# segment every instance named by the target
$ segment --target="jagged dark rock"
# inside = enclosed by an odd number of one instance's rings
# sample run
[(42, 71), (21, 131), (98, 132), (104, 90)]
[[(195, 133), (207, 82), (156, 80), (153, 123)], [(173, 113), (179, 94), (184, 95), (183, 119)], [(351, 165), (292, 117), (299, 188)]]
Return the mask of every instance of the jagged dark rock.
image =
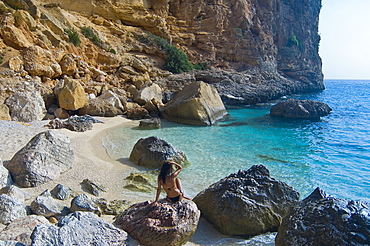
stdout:
[(332, 110), (328, 105), (322, 102), (315, 101), (311, 100), (305, 100), (289, 99), (286, 101), (280, 102), (273, 106), (270, 111), (270, 115), (276, 117), (280, 117), (298, 119), (318, 119), (321, 117), (329, 115)]
[(143, 138), (139, 139), (132, 149), (129, 159), (134, 163), (140, 166), (144, 166), (146, 167), (159, 169), (162, 165), (164, 161), (169, 160), (175, 161), (180, 164), (183, 164), (187, 162), (187, 159), (185, 154), (177, 148), (168, 142), (157, 137), (151, 136), (153, 137)]
[(326, 194), (322, 189), (316, 188), (313, 193), (297, 205), (288, 216), (284, 218), (275, 241), (277, 246), (287, 246), (306, 245), (310, 246), (319, 245), (325, 246), (334, 245), (368, 245), (370, 241), (370, 202), (357, 201), (335, 198)]
[(203, 216), (218, 230), (222, 233), (228, 235), (247, 237), (254, 236), (269, 231), (276, 231), (284, 217), (288, 214), (290, 210), (298, 201), (299, 197), (299, 193), (290, 186), (285, 183), (270, 177), (269, 171), (264, 165), (253, 165), (250, 169), (233, 174), (215, 183), (205, 190), (201, 192), (193, 199), (201, 211)]

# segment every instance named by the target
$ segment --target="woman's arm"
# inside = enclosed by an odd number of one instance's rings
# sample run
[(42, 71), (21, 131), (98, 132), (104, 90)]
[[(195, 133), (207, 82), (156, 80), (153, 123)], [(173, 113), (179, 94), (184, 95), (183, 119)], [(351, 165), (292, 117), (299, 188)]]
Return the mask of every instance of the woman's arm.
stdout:
[(182, 170), (182, 166), (175, 162), (171, 162), (173, 161), (169, 162), (173, 165), (174, 165), (178, 168), (177, 169), (172, 175), (174, 177), (176, 177), (181, 171)]
[(155, 201), (152, 203), (156, 203), (158, 201), (161, 191), (161, 184), (160, 177), (158, 177), (157, 184), (157, 189)]

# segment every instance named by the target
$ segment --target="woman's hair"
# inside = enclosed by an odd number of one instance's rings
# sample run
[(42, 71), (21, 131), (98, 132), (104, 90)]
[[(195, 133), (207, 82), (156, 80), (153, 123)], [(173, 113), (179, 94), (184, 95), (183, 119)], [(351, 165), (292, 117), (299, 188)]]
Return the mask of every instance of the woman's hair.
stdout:
[(172, 170), (172, 164), (170, 162), (166, 161), (162, 164), (162, 165), (159, 176), (163, 183), (165, 183), (167, 174), (171, 172)]

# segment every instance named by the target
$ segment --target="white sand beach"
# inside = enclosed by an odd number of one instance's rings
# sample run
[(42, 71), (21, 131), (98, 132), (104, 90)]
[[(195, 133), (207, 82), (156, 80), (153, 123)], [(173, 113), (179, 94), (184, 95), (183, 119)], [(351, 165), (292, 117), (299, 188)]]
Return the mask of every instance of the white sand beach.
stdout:
[[(133, 192), (123, 188), (125, 184), (125, 178), (132, 172), (139, 172), (142, 170), (127, 160), (127, 164), (120, 161), (111, 159), (107, 153), (102, 143), (103, 138), (107, 135), (108, 130), (116, 127), (125, 126), (130, 127), (139, 125), (138, 121), (129, 120), (121, 116), (111, 118), (95, 117), (105, 123), (93, 123), (93, 129), (85, 132), (75, 132), (65, 129), (58, 130), (67, 134), (70, 139), (75, 155), (74, 165), (73, 168), (62, 174), (57, 179), (36, 187), (23, 189), (34, 197), (25, 202), (29, 205), (36, 197), (47, 189), (52, 190), (57, 184), (62, 184), (71, 188), (79, 193), (84, 192), (81, 187), (81, 182), (86, 178), (98, 182), (107, 188), (108, 192), (102, 192), (100, 198), (105, 198), (109, 201), (114, 200), (128, 200), (134, 203), (154, 199), (155, 193), (151, 194), (140, 192)], [(26, 145), (33, 136), (40, 132), (48, 130), (45, 126), (49, 121), (44, 121), (27, 123), (0, 121), (0, 159), (5, 163), (11, 159), (17, 151)], [(272, 241), (274, 236), (267, 234), (255, 239), (254, 243), (248, 244), (248, 240), (234, 238), (230, 238), (221, 234), (210, 224), (203, 219), (201, 219), (196, 232), (193, 237), (186, 245), (230, 245), (241, 244), (255, 245), (255, 243)], [(113, 222), (113, 216), (102, 216), (106, 221)], [(70, 207), (70, 200), (66, 200), (65, 205)], [(130, 240), (130, 245), (138, 245), (132, 240)], [(261, 245), (275, 245), (267, 243)]]

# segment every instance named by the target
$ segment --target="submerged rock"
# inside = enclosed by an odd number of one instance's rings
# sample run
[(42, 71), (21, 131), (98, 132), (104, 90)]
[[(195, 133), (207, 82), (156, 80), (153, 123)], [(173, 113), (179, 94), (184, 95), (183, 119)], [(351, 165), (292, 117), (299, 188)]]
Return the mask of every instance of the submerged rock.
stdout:
[(162, 199), (156, 205), (152, 205), (148, 202), (139, 203), (132, 206), (123, 212), (116, 220), (114, 224), (120, 227), (127, 232), (132, 237), (144, 245), (165, 245), (172, 246), (183, 245), (189, 240), (196, 230), (199, 220), (200, 212), (194, 202), (185, 199), (180, 202), (172, 203)]
[(52, 130), (47, 130), (49, 131), (39, 133), (28, 142), (27, 145), (17, 152), (6, 166), (6, 167), (10, 172), (15, 183), (22, 187), (34, 187), (57, 178), (62, 173), (73, 167), (74, 153), (71, 147), (69, 138), (63, 132)]
[(52, 245), (56, 246), (67, 245), (85, 246), (88, 245), (111, 246), (119, 246), (126, 245), (127, 233), (100, 218), (95, 214), (87, 212), (75, 212), (64, 217), (56, 224), (43, 224), (37, 226), (31, 236), (32, 242), (31, 246), (39, 246)]
[(210, 125), (215, 123), (219, 119), (226, 115), (227, 112), (221, 99), (217, 91), (212, 85), (197, 81), (185, 87), (169, 102), (165, 106), (162, 111), (163, 116), (168, 120), (186, 124), (197, 125)]
[(290, 214), (284, 218), (275, 241), (277, 246), (313, 245), (369, 245), (370, 239), (370, 203), (336, 198), (327, 195), (323, 190), (316, 188), (314, 192), (296, 206)]
[(161, 128), (161, 122), (160, 118), (150, 118), (152, 119), (147, 119), (141, 120), (139, 125), (139, 129), (145, 129), (143, 130), (152, 129), (157, 129)]
[(184, 153), (166, 141), (161, 139), (157, 137), (151, 136), (153, 137), (143, 138), (139, 139), (133, 148), (130, 155), (129, 159), (134, 163), (140, 166), (144, 166), (149, 168), (153, 168), (160, 169), (164, 161), (171, 160), (180, 164), (187, 162), (187, 159)]
[(305, 100), (289, 99), (284, 102), (280, 102), (272, 107), (270, 111), (270, 115), (276, 117), (295, 118), (314, 119), (318, 119), (321, 117), (329, 115), (332, 110), (328, 105), (322, 102), (315, 101), (309, 100)]
[(194, 199), (194, 201), (201, 211), (203, 216), (218, 230), (223, 234), (236, 236), (249, 237), (271, 231), (276, 231), (282, 220), (289, 212), (289, 211), (298, 201), (299, 197), (299, 193), (290, 186), (285, 183), (270, 177), (269, 171), (264, 165), (253, 165), (250, 169), (233, 174), (217, 182), (198, 194)]

